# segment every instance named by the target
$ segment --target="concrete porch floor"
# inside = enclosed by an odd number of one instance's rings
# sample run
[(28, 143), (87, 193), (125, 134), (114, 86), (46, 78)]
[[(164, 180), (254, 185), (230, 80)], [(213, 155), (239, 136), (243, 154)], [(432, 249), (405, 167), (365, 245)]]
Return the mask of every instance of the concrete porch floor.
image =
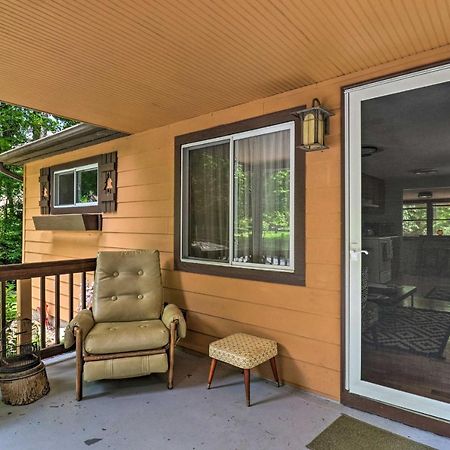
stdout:
[(36, 403), (21, 407), (12, 407), (0, 403), (0, 449), (45, 449), (83, 449), (89, 447), (95, 449), (190, 449), (195, 450), (262, 449), (302, 449), (342, 413), (355, 417), (385, 429), (438, 449), (450, 449), (450, 440), (379, 417), (347, 408), (337, 403), (286, 385), (278, 388), (272, 382), (252, 377), (252, 407), (246, 408), (242, 375), (239, 370), (219, 364), (217, 368), (212, 390), (206, 389), (209, 358), (178, 349), (176, 357), (175, 386), (172, 391), (166, 390), (166, 375), (155, 375), (136, 379), (84, 383), (84, 400), (78, 403), (74, 399), (75, 363), (73, 353), (47, 360), (47, 370), (52, 392)]

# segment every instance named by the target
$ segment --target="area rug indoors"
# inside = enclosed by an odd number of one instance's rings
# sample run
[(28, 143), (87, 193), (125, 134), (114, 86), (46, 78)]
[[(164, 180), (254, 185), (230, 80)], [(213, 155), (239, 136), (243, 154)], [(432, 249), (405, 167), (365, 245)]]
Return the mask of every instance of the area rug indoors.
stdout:
[(450, 287), (439, 287), (437, 286), (432, 289), (426, 294), (425, 298), (427, 298), (446, 301), (450, 301)]
[(381, 316), (379, 320), (367, 330), (363, 333), (362, 338), (364, 344), (375, 346), (375, 337), (379, 348), (401, 351), (422, 355), (428, 357), (442, 358), (444, 350), (450, 335), (450, 313), (419, 309), (415, 309), (398, 307)]
[(353, 449), (364, 450), (423, 450), (432, 448), (403, 437), (392, 433), (345, 415), (342, 415), (337, 419), (313, 440), (306, 447), (312, 450), (349, 450)]

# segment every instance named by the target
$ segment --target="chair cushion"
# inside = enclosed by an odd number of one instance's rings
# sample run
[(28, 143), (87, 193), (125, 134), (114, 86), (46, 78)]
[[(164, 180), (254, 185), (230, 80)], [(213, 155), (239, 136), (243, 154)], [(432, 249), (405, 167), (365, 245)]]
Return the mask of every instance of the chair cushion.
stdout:
[(104, 379), (118, 379), (144, 376), (153, 373), (166, 373), (168, 369), (167, 354), (160, 354), (132, 357), (119, 358), (107, 360), (85, 362), (83, 370), (83, 377), (85, 381), (92, 381)]
[(98, 252), (94, 287), (93, 314), (95, 322), (110, 322), (160, 319), (163, 305), (161, 275), (160, 271), (159, 252), (155, 250), (137, 250), (131, 251)]
[(123, 322), (97, 323), (91, 330), (86, 337), (84, 346), (87, 353), (92, 354), (105, 354), (157, 349), (166, 346), (169, 341), (169, 331), (160, 319), (141, 321)]

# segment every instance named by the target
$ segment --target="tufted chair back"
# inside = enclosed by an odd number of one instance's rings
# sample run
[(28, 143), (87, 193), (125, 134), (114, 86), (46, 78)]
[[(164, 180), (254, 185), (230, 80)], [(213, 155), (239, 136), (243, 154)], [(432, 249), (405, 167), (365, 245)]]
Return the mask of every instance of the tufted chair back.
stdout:
[(99, 252), (97, 258), (92, 311), (95, 322), (139, 321), (143, 320), (160, 319), (162, 312), (163, 304), (159, 252), (155, 250), (137, 250), (129, 251)]

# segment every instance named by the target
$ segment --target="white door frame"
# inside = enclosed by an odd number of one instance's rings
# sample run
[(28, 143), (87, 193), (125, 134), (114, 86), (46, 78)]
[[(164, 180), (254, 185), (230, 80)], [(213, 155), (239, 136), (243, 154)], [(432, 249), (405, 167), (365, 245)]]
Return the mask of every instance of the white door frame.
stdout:
[(359, 395), (407, 410), (450, 421), (450, 405), (446, 403), (361, 380), (361, 247), (362, 243), (361, 228), (361, 102), (366, 100), (415, 89), (450, 81), (450, 64), (447, 64), (350, 88), (344, 91), (345, 107), (345, 311), (346, 363), (345, 388), (351, 393)]

